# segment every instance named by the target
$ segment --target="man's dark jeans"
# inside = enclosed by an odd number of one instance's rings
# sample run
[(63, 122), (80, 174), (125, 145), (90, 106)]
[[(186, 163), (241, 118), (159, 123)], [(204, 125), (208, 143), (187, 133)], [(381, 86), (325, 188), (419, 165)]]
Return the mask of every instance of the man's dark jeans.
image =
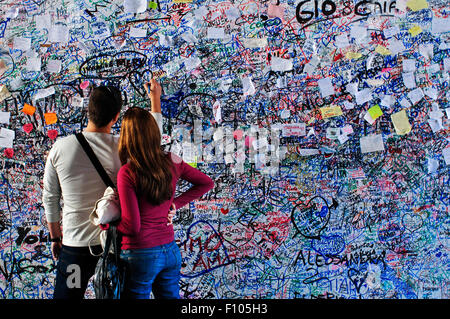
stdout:
[[(92, 256), (88, 247), (71, 247), (62, 245), (58, 261), (56, 279), (53, 299), (83, 299), (89, 280), (94, 274), (96, 265), (99, 258), (98, 256)], [(97, 255), (101, 253), (102, 249), (101, 245), (91, 247), (93, 253)], [(79, 279), (74, 277), (79, 275)]]

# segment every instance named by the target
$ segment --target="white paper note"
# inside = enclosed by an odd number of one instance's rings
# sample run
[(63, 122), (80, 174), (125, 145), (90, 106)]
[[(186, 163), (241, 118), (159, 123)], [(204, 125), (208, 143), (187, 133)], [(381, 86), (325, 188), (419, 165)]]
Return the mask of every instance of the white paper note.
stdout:
[(25, 51), (29, 50), (31, 47), (31, 39), (29, 38), (18, 37), (13, 39), (13, 45), (14, 49)]
[(223, 28), (220, 28), (211, 27), (207, 28), (207, 39), (221, 39), (225, 38), (225, 32)]
[(417, 88), (411, 91), (407, 94), (408, 97), (411, 101), (413, 105), (420, 101), (424, 96), (424, 94), (421, 88)]
[(123, 4), (125, 13), (141, 13), (146, 11), (147, 7), (147, 0), (124, 0)]
[(51, 16), (48, 14), (44, 14), (40, 15), (36, 15), (35, 17), (36, 29), (40, 30), (45, 29), (49, 30), (51, 27)]
[(147, 30), (146, 28), (142, 28), (130, 27), (129, 34), (130, 37), (142, 38), (147, 36)]
[(291, 59), (285, 59), (277, 57), (272, 57), (271, 62), (271, 69), (274, 71), (279, 71), (283, 72), (292, 70), (293, 68), (293, 63)]
[(360, 144), (362, 154), (366, 153), (380, 151), (384, 151), (384, 146), (383, 139), (381, 134), (371, 134), (373, 135), (368, 135), (360, 138)]
[(256, 90), (252, 81), (251, 77), (244, 77), (243, 79), (242, 77), (243, 92), (244, 96), (253, 95), (256, 91)]
[(446, 165), (450, 165), (450, 147), (448, 147), (442, 150), (442, 154), (444, 158)]
[(67, 26), (63, 25), (55, 25), (50, 28), (48, 38), (49, 42), (66, 44), (69, 40), (70, 32), (69, 34), (69, 29)]
[(59, 73), (61, 69), (61, 61), (59, 60), (52, 59), (48, 61), (47, 66), (47, 71), (51, 73)]
[(416, 60), (414, 59), (406, 59), (402, 61), (403, 72), (414, 72), (416, 69)]
[(26, 67), (27, 70), (29, 71), (36, 72), (41, 71), (41, 61), (40, 57), (36, 57), (38, 58), (27, 58)]
[(1, 128), (0, 131), (0, 147), (11, 148), (13, 147), (13, 144), (15, 136), (15, 131), (13, 130), (8, 129), (4, 128)]
[(411, 73), (402, 73), (403, 82), (407, 88), (415, 88), (416, 86), (415, 78), (414, 73), (410, 72)]
[(288, 124), (282, 124), (282, 129), (281, 129), (283, 138), (284, 137), (295, 136), (305, 136), (306, 134), (306, 127), (305, 123), (292, 123)]
[(322, 95), (322, 97), (326, 97), (335, 94), (335, 91), (332, 83), (331, 78), (323, 78), (321, 79), (317, 80), (319, 88)]
[(0, 123), (3, 124), (9, 124), (10, 120), (10, 112), (8, 112), (0, 111)]

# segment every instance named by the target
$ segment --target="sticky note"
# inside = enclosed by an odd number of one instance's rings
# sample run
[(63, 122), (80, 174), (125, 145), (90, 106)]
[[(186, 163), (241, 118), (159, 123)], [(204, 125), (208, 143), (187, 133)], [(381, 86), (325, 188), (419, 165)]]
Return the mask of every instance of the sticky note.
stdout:
[(431, 174), (436, 172), (439, 167), (439, 161), (435, 159), (429, 158), (428, 157), (427, 163), (428, 169), (428, 173)]
[(420, 26), (416, 25), (414, 26), (407, 31), (413, 36), (416, 36), (422, 32), (422, 30)]
[(408, 0), (406, 4), (408, 8), (412, 10), (413, 11), (417, 11), (428, 8), (428, 2), (425, 0)]
[(370, 114), (371, 118), (375, 120), (383, 114), (383, 113), (379, 105), (377, 104), (368, 109), (368, 113)]
[(28, 59), (27, 57), (26, 68), (29, 71), (36, 72), (41, 71), (41, 61), (40, 57), (32, 58), (29, 57)]
[(331, 78), (323, 78), (321, 79), (317, 80), (319, 88), (322, 95), (322, 97), (326, 97), (335, 94), (335, 91), (332, 83)]
[(404, 84), (407, 88), (415, 88), (416, 86), (415, 77), (413, 72), (409, 72), (407, 73), (402, 73), (402, 77)]
[(47, 66), (47, 71), (50, 73), (59, 73), (61, 69), (62, 62), (59, 60), (52, 59), (48, 61)]
[(398, 112), (391, 115), (391, 119), (393, 123), (395, 130), (398, 135), (403, 135), (408, 134), (411, 130), (411, 125), (410, 125), (408, 117), (405, 110), (402, 110)]
[(413, 103), (411, 104), (415, 104), (418, 102), (425, 96), (421, 88), (416, 88), (408, 93), (407, 96), (410, 100)]
[(362, 56), (362, 54), (358, 52), (356, 52), (348, 51), (345, 56), (346, 56), (347, 59), (356, 59), (354, 60), (361, 58)]
[(282, 135), (283, 137), (294, 136), (305, 136), (306, 134), (306, 127), (305, 123), (292, 123), (288, 124), (283, 124), (282, 127)]
[(244, 96), (252, 95), (256, 93), (256, 90), (251, 78), (252, 77), (244, 77), (243, 79), (242, 77), (243, 92)]
[(0, 123), (3, 124), (9, 124), (10, 120), (10, 112), (8, 112), (0, 111)]
[(148, 8), (151, 9), (156, 9), (158, 8), (158, 4), (156, 2), (150, 1), (148, 3)]
[(26, 51), (30, 49), (31, 47), (31, 38), (27, 38), (19, 37), (13, 39), (13, 45), (14, 49), (18, 49), (24, 51)]
[(392, 53), (387, 48), (381, 45), (377, 45), (377, 47), (375, 49), (376, 52), (382, 55), (389, 55)]
[(50, 28), (49, 32), (48, 37), (49, 42), (65, 44), (69, 42), (70, 34), (69, 28), (67, 26), (63, 25), (55, 25)]
[(9, 91), (6, 86), (6, 85), (1, 84), (3, 85), (0, 85), (0, 102), (1, 102), (6, 99), (10, 97), (11, 95)]
[(147, 4), (147, 0), (124, 0), (123, 4), (125, 13), (141, 13), (146, 11)]
[(263, 48), (268, 46), (268, 42), (267, 38), (244, 38), (242, 41), (243, 46), (246, 48)]
[(223, 28), (210, 27), (208, 28), (207, 29), (207, 39), (221, 39), (225, 38), (225, 29)]
[(442, 150), (442, 154), (444, 158), (446, 165), (450, 165), (450, 147), (448, 147)]
[(341, 107), (336, 105), (332, 105), (332, 106), (320, 108), (321, 114), (323, 119), (329, 118), (342, 115), (343, 113)]
[(24, 113), (28, 115), (33, 115), (35, 112), (36, 108), (29, 104), (25, 103), (23, 108), (22, 111)]
[(292, 70), (293, 68), (293, 63), (291, 59), (285, 59), (277, 57), (272, 57), (271, 62), (271, 69), (274, 71), (279, 71), (283, 72)]
[(384, 146), (383, 139), (381, 134), (372, 134), (360, 138), (360, 146), (362, 154), (366, 153), (380, 151), (384, 151)]
[(412, 72), (416, 71), (416, 60), (414, 59), (404, 59), (402, 62), (402, 68), (404, 72)]
[(56, 113), (44, 113), (44, 116), (46, 124), (49, 125), (53, 124), (57, 122), (57, 117)]
[(147, 29), (143, 28), (130, 27), (129, 32), (129, 36), (132, 37), (140, 38), (148, 36), (147, 35)]
[(15, 131), (13, 130), (8, 129), (4, 128), (1, 128), (0, 131), (0, 147), (11, 148), (13, 147), (13, 143), (15, 138)]

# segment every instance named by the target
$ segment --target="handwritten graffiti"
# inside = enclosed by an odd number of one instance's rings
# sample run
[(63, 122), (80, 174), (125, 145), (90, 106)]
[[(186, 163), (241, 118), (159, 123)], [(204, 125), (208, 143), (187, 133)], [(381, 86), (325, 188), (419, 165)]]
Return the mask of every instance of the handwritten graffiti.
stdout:
[[(74, 0), (17, 1), (5, 0), (0, 7), (0, 249), (0, 298), (51, 298), (53, 290), (55, 270), (41, 198), (43, 170), (47, 154), (56, 139), (81, 130), (87, 123), (87, 97), (95, 85), (110, 84), (120, 87), (125, 105), (150, 108), (142, 84), (154, 77), (162, 84), (163, 146), (214, 178), (216, 187), (200, 199), (178, 210), (175, 222), (176, 241), (182, 252), (181, 294), (185, 298), (448, 298), (448, 248), (450, 193), (450, 112), (449, 105), (450, 37), (448, 4), (442, 0), (378, 1), (343, 0), (273, 1), (172, 1)], [(112, 128), (115, 134), (119, 133), (120, 121)], [(90, 286), (86, 298), (95, 297)], [(190, 184), (179, 183), (180, 191)]]

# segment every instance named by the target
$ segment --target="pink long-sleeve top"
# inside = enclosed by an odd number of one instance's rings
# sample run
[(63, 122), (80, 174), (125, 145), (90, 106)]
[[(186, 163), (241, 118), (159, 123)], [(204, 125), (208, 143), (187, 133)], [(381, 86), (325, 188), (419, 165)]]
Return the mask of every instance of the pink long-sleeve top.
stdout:
[(122, 249), (134, 249), (149, 248), (169, 243), (174, 240), (174, 234), (173, 225), (167, 225), (168, 222), (167, 217), (172, 201), (178, 209), (190, 202), (200, 197), (214, 187), (214, 183), (212, 179), (197, 169), (190, 166), (175, 155), (170, 153), (166, 156), (170, 161), (172, 157), (178, 159), (173, 161), (172, 180), (173, 194), (175, 194), (176, 185), (178, 180), (183, 179), (194, 185), (183, 193), (166, 201), (159, 205), (154, 205), (150, 203), (144, 198), (139, 198), (136, 194), (136, 182), (130, 169), (130, 165), (126, 164), (121, 167), (118, 173), (117, 180), (117, 188), (120, 200), (121, 210), (121, 220), (118, 226), (118, 230), (123, 234), (122, 241)]

